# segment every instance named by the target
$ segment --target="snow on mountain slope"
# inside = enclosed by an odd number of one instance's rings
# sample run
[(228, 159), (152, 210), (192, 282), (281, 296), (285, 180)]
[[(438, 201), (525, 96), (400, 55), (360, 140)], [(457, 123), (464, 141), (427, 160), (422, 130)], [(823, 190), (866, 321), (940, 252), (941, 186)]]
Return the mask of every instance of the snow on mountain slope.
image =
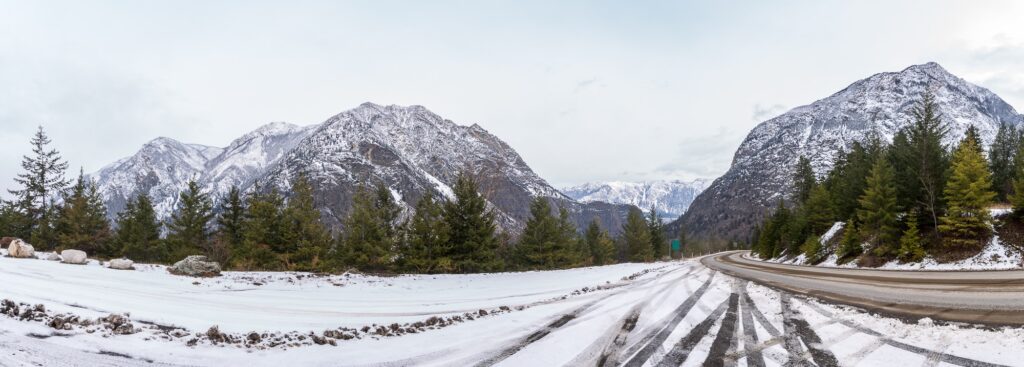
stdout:
[(529, 215), (529, 202), (536, 197), (544, 197), (570, 210), (580, 225), (596, 217), (612, 230), (617, 229), (628, 208), (580, 204), (565, 196), (532, 171), (514, 149), (478, 125), (462, 126), (445, 119), (421, 106), (386, 106), (366, 103), (332, 117), (323, 123), (267, 172), (264, 178), (284, 189), (292, 178), (300, 172), (306, 174), (317, 188), (318, 201), (326, 212), (325, 219), (336, 222), (347, 213), (358, 184), (381, 182), (388, 186), (409, 212), (426, 191), (448, 196), (459, 172), (465, 170), (476, 178), (481, 193), (495, 208), (501, 228), (515, 232), (521, 229)]
[(304, 127), (283, 123), (271, 123), (238, 138), (224, 149), (194, 146), (158, 139), (160, 149), (152, 148), (150, 143), (134, 156), (119, 161), (94, 174), (113, 217), (136, 192), (145, 192), (156, 202), (159, 219), (168, 219), (173, 212), (178, 194), (193, 178), (217, 200), (233, 185), (245, 191), (257, 181), (271, 183), (287, 194), (291, 180), (304, 173), (314, 186), (315, 199), (329, 225), (337, 228), (351, 206), (352, 198), (360, 184), (381, 182), (388, 186), (408, 214), (426, 191), (450, 198), (457, 174), (464, 170), (476, 177), (481, 192), (495, 209), (500, 227), (513, 233), (521, 230), (529, 214), (529, 202), (536, 197), (543, 197), (569, 210), (577, 224), (581, 226), (596, 218), (613, 233), (618, 230), (630, 206), (601, 203), (578, 203), (564, 195), (531, 170), (514, 149), (478, 125), (462, 126), (445, 119), (421, 106), (387, 106), (366, 103), (341, 113), (320, 124)]
[(563, 189), (562, 192), (574, 199), (581, 202), (590, 202), (599, 201), (617, 204), (629, 204), (637, 206), (646, 212), (653, 206), (663, 220), (670, 221), (676, 219), (684, 213), (699, 193), (703, 191), (711, 181), (707, 179), (699, 179), (691, 181), (672, 180), (668, 181), (623, 182), (588, 183)]
[(107, 207), (108, 213), (111, 217), (122, 210), (129, 199), (139, 192), (146, 192), (153, 201), (154, 208), (161, 217), (169, 216), (176, 206), (178, 195), (187, 185), (188, 180), (197, 179), (205, 173), (206, 165), (212, 158), (220, 154), (223, 149), (193, 144), (185, 144), (169, 138), (161, 137), (148, 142), (132, 157), (122, 159), (101, 169), (90, 176), (96, 180)]
[(952, 144), (961, 139), (968, 126), (976, 126), (986, 144), (991, 142), (1000, 124), (1020, 125), (1024, 117), (994, 93), (952, 75), (935, 62), (912, 66), (898, 72), (880, 73), (856, 82), (831, 96), (791, 110), (756, 126), (736, 151), (732, 165), (727, 173), (718, 179), (694, 201), (687, 213), (678, 221), (669, 226), (673, 232), (684, 226), (690, 234), (702, 238), (746, 239), (753, 226), (760, 221), (769, 207), (791, 191), (790, 178), (800, 156), (808, 157), (819, 176), (830, 169), (840, 149), (847, 149), (856, 141), (864, 141), (871, 133), (889, 142), (897, 130), (912, 121), (912, 109), (926, 91), (934, 95), (938, 110), (950, 130), (945, 143)]

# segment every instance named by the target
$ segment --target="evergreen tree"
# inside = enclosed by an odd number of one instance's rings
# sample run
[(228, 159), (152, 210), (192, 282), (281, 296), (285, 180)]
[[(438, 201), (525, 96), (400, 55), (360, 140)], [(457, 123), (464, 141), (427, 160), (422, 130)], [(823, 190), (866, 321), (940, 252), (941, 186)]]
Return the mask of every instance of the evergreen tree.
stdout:
[(755, 246), (757, 254), (763, 258), (774, 258), (782, 255), (783, 251), (789, 249), (794, 241), (792, 234), (792, 213), (785, 205), (784, 201), (780, 200), (774, 212), (766, 221)]
[(993, 188), (997, 194), (997, 200), (1005, 202), (1013, 191), (1013, 180), (1015, 176), (1014, 167), (1014, 163), (1019, 143), (1018, 141), (1019, 135), (1015, 128), (1011, 124), (1003, 123), (999, 128), (989, 152), (989, 166), (992, 173)]
[(652, 253), (655, 259), (661, 259), (667, 256), (670, 250), (668, 241), (665, 233), (664, 226), (660, 218), (657, 214), (656, 208), (652, 205), (649, 215), (647, 219), (648, 230), (650, 237), (652, 249)]
[(209, 196), (201, 191), (199, 186), (194, 180), (190, 180), (186, 190), (179, 195), (179, 203), (177, 211), (173, 214), (168, 227), (168, 234), (166, 239), (172, 260), (180, 259), (190, 255), (205, 254), (210, 246), (210, 222), (213, 218), (213, 205)]
[(115, 253), (138, 262), (165, 262), (167, 257), (167, 249), (165, 243), (160, 240), (160, 233), (161, 225), (157, 219), (150, 198), (144, 193), (139, 193), (136, 197), (129, 200), (124, 210), (118, 214), (116, 230), (114, 240), (114, 248), (111, 252)]
[(21, 238), (29, 238), (31, 227), (31, 218), (20, 210), (16, 202), (9, 201), (0, 201), (0, 235)]
[(895, 243), (899, 235), (896, 202), (896, 189), (893, 181), (894, 172), (887, 159), (880, 157), (875, 163), (867, 179), (867, 188), (859, 198), (860, 207), (857, 212), (862, 238), (874, 245), (878, 256), (889, 256), (895, 249)]
[(800, 247), (801, 252), (803, 253), (809, 263), (817, 263), (821, 255), (822, 245), (819, 236), (809, 236)]
[(221, 241), (225, 242), (228, 248), (232, 250), (236, 248), (242, 244), (245, 238), (243, 229), (246, 213), (246, 209), (240, 191), (236, 186), (232, 186), (220, 204), (219, 212), (216, 219), (218, 227), (217, 234)]
[(264, 191), (257, 182), (247, 197), (242, 225), (242, 243), (231, 251), (231, 262), (233, 267), (243, 270), (281, 270), (286, 267), (279, 256), (285, 247), (283, 238), (284, 224), (284, 200), (275, 187)]
[[(919, 213), (926, 216), (930, 225), (937, 231), (939, 223), (939, 216), (944, 209), (943, 194), (946, 181), (946, 173), (949, 167), (949, 158), (946, 150), (942, 143), (947, 133), (948, 129), (941, 119), (932, 95), (929, 93), (924, 95), (920, 104), (913, 109), (915, 120), (908, 128), (907, 134), (912, 155), (908, 158), (908, 165), (900, 167), (900, 171), (905, 171), (917, 178), (918, 184), (915, 190), (906, 190), (918, 194), (909, 201), (915, 203)], [(908, 210), (912, 208), (903, 208)]]
[(443, 218), (441, 205), (434, 200), (434, 194), (428, 190), (417, 203), (415, 213), (407, 227), (405, 240), (402, 244), (399, 254), (399, 260), (402, 270), (420, 273), (447, 273), (455, 270), (450, 256), (452, 247), (449, 243), (447, 231)]
[(648, 262), (654, 259), (653, 249), (651, 245), (651, 237), (649, 232), (649, 228), (643, 216), (642, 212), (634, 208), (629, 211), (626, 222), (623, 225), (622, 236), (625, 247), (628, 251), (629, 260), (635, 262)]
[(288, 268), (293, 270), (308, 271), (324, 270), (324, 260), (331, 241), (331, 235), (321, 222), (321, 214), (314, 202), (314, 190), (304, 173), (300, 175), (292, 181), (291, 195), (283, 212), (283, 242), (286, 248), (285, 257), (285, 262)]
[(823, 185), (815, 185), (811, 190), (810, 194), (807, 200), (800, 209), (801, 213), (805, 220), (809, 233), (816, 235), (821, 234), (828, 230), (835, 222), (835, 217), (828, 192)]
[(866, 179), (880, 152), (880, 148), (875, 141), (871, 145), (865, 146), (855, 141), (849, 153), (841, 152), (834, 168), (829, 174), (825, 184), (830, 195), (834, 214), (839, 218), (848, 218), (856, 215), (856, 210), (859, 206), (858, 198), (864, 191), (867, 184)]
[(979, 248), (986, 241), (990, 231), (988, 223), (989, 217), (988, 209), (995, 197), (995, 193), (991, 191), (991, 175), (976, 138), (968, 134), (959, 145), (953, 155), (949, 180), (944, 189), (945, 199), (948, 204), (946, 214), (942, 217), (939, 229), (947, 246), (956, 249), (970, 249)]
[(18, 206), (18, 210), (26, 216), (29, 228), (25, 231), (31, 236), (30, 242), (42, 249), (50, 249), (56, 246), (57, 235), (54, 229), (58, 210), (53, 207), (54, 199), (63, 192), (69, 183), (65, 178), (67, 164), (56, 150), (47, 148), (51, 141), (40, 126), (31, 141), (33, 156), (23, 156), (21, 165), (24, 171), (16, 176), (14, 181), (23, 188), (8, 191), (13, 195)]
[(110, 227), (107, 217), (106, 209), (95, 183), (85, 180), (84, 173), (80, 172), (76, 182), (64, 199), (64, 204), (60, 211), (56, 226), (58, 241), (61, 247), (67, 249), (79, 249), (95, 255), (107, 256), (114, 255), (105, 251), (109, 249), (107, 243), (111, 237)]
[(497, 253), (499, 243), (496, 234), (495, 214), (487, 208), (487, 201), (479, 194), (475, 179), (465, 172), (461, 172), (456, 179), (453, 189), (455, 199), (447, 202), (443, 207), (443, 214), (449, 235), (449, 239), (452, 246), (452, 258), (455, 268), (460, 272), (482, 272), (500, 270), (503, 266)]
[(816, 184), (816, 180), (814, 172), (811, 166), (810, 160), (803, 156), (800, 156), (794, 174), (794, 196), (798, 205), (802, 205), (810, 197), (811, 191)]
[(1009, 197), (1009, 200), (1012, 206), (1014, 216), (1020, 219), (1024, 218), (1024, 138), (1019, 145), (1014, 162), (1013, 169), (1014, 175), (1012, 181), (1013, 189)]
[(904, 262), (919, 262), (924, 259), (925, 254), (920, 233), (918, 229), (917, 218), (916, 213), (910, 213), (907, 218), (907, 228), (903, 233), (900, 239), (900, 244), (898, 252), (899, 259)]
[[(377, 190), (372, 190), (361, 184), (354, 195), (352, 208), (343, 223), (344, 229), (343, 235), (339, 238), (342, 258), (341, 262), (347, 266), (353, 266), (364, 271), (384, 271), (391, 268), (391, 263), (395, 250), (394, 245), (397, 238), (391, 237), (393, 230), (385, 228), (394, 224), (383, 220), (386, 216), (380, 208), (387, 206), (389, 194), (383, 197), (377, 195)], [(379, 202), (383, 198), (383, 203)]]
[(860, 255), (863, 251), (862, 245), (858, 230), (856, 226), (856, 223), (852, 218), (845, 223), (843, 230), (843, 235), (840, 241), (839, 247), (837, 250), (837, 255), (840, 260), (845, 260)]
[(615, 263), (615, 247), (614, 243), (606, 231), (601, 229), (596, 217), (590, 223), (585, 233), (584, 238), (589, 250), (592, 265), (605, 265)]

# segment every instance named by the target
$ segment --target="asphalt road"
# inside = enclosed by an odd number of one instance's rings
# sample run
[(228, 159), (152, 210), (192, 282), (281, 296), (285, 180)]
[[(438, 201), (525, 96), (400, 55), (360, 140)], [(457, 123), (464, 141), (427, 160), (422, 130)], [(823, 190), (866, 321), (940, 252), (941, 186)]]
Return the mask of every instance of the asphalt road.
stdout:
[(860, 307), (874, 312), (910, 318), (928, 317), (939, 320), (998, 325), (1024, 325), (1024, 271), (907, 271), (847, 269), (775, 264), (747, 258), (747, 251), (734, 251), (707, 256), (701, 260), (704, 265), (724, 273), (790, 292), (816, 297), (828, 301)]

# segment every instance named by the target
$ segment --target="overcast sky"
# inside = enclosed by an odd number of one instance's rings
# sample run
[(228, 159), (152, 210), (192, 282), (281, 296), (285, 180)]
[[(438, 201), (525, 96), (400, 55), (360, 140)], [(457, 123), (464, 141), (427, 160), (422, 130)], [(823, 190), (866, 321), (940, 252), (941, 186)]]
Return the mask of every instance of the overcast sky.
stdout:
[(369, 100), (378, 104), (421, 105), (462, 125), (477, 123), (513, 146), (533, 169), (558, 187), (590, 181), (712, 178), (726, 172), (738, 144), (757, 123), (786, 110), (828, 96), (852, 82), (878, 72), (900, 70), (909, 65), (935, 61), (961, 77), (994, 91), (1019, 109), (1024, 109), (1024, 6), (1020, 2), (774, 1), (729, 2), (609, 1), (346, 1), (215, 1), (68, 1), (0, 1), (0, 188), (10, 188), (31, 133), (42, 124), (76, 172), (80, 166), (88, 172), (133, 153), (145, 142), (162, 135), (185, 142), (223, 146), (242, 134), (273, 120), (310, 125)]

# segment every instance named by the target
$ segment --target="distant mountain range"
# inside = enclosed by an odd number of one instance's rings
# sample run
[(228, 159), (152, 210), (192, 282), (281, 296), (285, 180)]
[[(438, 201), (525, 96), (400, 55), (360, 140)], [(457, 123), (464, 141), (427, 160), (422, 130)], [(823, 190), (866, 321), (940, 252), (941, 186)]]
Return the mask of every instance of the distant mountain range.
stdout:
[(596, 202), (580, 203), (564, 195), (535, 173), (511, 147), (478, 125), (462, 126), (445, 119), (421, 106), (386, 106), (366, 103), (328, 119), (320, 124), (302, 127), (285, 123), (271, 123), (236, 139), (224, 148), (182, 143), (169, 138), (158, 138), (146, 144), (133, 156), (119, 160), (93, 173), (111, 216), (123, 209), (127, 200), (142, 191), (152, 198), (160, 220), (169, 218), (177, 206), (178, 195), (193, 178), (217, 200), (233, 186), (250, 191), (258, 181), (264, 190), (276, 187), (286, 193), (292, 178), (304, 173), (314, 186), (315, 200), (325, 222), (337, 230), (349, 210), (354, 192), (360, 183), (384, 183), (409, 215), (424, 192), (430, 191), (444, 197), (452, 197), (452, 186), (459, 171), (466, 170), (478, 180), (480, 191), (496, 212), (499, 226), (514, 235), (521, 231), (529, 214), (530, 201), (537, 196), (567, 208), (581, 229), (594, 218), (613, 233), (618, 231), (631, 206)]
[(1012, 107), (992, 92), (953, 75), (935, 62), (909, 67), (901, 71), (881, 73), (856, 82), (837, 93), (808, 105), (799, 107), (757, 125), (749, 134), (737, 150), (730, 169), (697, 197), (680, 220), (669, 225), (670, 232), (676, 233), (683, 227), (691, 237), (704, 239), (747, 240), (752, 229), (780, 199), (792, 195), (791, 177), (800, 156), (808, 156), (816, 173), (821, 176), (831, 169), (840, 150), (850, 148), (853, 142), (865, 141), (872, 132), (889, 142), (897, 131), (912, 121), (911, 110), (927, 90), (934, 95), (938, 110), (949, 129), (945, 144), (953, 144), (961, 139), (969, 125), (976, 127), (985, 143), (990, 145), (1000, 124), (1020, 125), (1024, 120)]
[(710, 184), (711, 180), (705, 179), (699, 179), (691, 181), (672, 180), (660, 181), (626, 182), (607, 182), (589, 183), (565, 188), (561, 191), (571, 198), (581, 202), (594, 202), (599, 201), (616, 204), (627, 204), (634, 205), (648, 213), (653, 207), (663, 221), (672, 221), (677, 219), (686, 212), (693, 200)]

